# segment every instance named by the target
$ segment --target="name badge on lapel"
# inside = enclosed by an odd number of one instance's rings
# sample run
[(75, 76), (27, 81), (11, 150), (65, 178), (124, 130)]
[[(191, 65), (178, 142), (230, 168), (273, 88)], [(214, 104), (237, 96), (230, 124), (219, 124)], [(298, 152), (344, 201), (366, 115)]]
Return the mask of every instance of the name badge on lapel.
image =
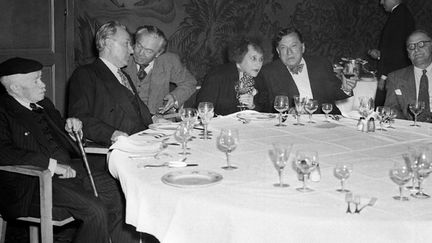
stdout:
[(400, 89), (396, 89), (395, 92), (396, 95), (402, 95), (402, 93)]
[(28, 132), (24, 132), (24, 136), (26, 136), (30, 135), (30, 132), (26, 131)]

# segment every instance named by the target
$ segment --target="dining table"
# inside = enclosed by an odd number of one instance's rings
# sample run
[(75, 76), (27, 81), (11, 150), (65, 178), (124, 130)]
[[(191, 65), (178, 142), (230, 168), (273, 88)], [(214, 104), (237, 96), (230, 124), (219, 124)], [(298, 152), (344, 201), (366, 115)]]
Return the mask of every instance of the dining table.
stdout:
[[(147, 137), (149, 141), (159, 141), (164, 144), (154, 157), (136, 156), (118, 146), (111, 149), (108, 158), (108, 168), (113, 177), (119, 180), (126, 198), (126, 223), (135, 226), (137, 231), (153, 234), (163, 243), (226, 243), (305, 242), (432, 242), (432, 199), (418, 199), (410, 196), (411, 192), (404, 188), (403, 193), (410, 198), (407, 202), (393, 199), (399, 193), (398, 186), (389, 178), (389, 171), (395, 163), (403, 162), (402, 154), (407, 152), (410, 147), (429, 146), (432, 141), (432, 124), (420, 123), (419, 127), (410, 126), (412, 121), (396, 119), (392, 127), (385, 131), (363, 132), (357, 129), (358, 119), (336, 116), (326, 117), (320, 114), (311, 116), (314, 123), (309, 123), (306, 115), (301, 115), (300, 120), (304, 125), (292, 125), (297, 121), (291, 114), (284, 122), (285, 126), (275, 126), (278, 122), (278, 114), (261, 113), (250, 111), (241, 112), (213, 118), (209, 123), (210, 139), (202, 139), (200, 125), (192, 133), (193, 139), (187, 143), (189, 156), (180, 155), (182, 148), (177, 144), (171, 127), (155, 127), (128, 137), (132, 142)], [(317, 152), (320, 171), (319, 181), (306, 181), (312, 192), (301, 192), (295, 189), (303, 186), (292, 164), (297, 150), (311, 150)], [(346, 193), (338, 192), (341, 183), (334, 175), (334, 166), (341, 162), (350, 162), (353, 166), (352, 174), (345, 182), (345, 187), (360, 199), (360, 207), (367, 205), (373, 197), (377, 201), (371, 206), (367, 206), (359, 213), (347, 213)], [(222, 128), (239, 129), (239, 142), (237, 148), (231, 152), (231, 162), (239, 169), (227, 170), (220, 168), (227, 164), (225, 153), (219, 150), (215, 142)], [(278, 174), (269, 157), (269, 151), (276, 142), (291, 149), (288, 165), (283, 171), (283, 180), (289, 187), (274, 187), (278, 180)], [(167, 180), (171, 175), (209, 175), (209, 183), (184, 183)], [(164, 163), (171, 161), (183, 161), (199, 166), (181, 167), (146, 167), (147, 164)], [(425, 193), (432, 194), (432, 181), (426, 178), (423, 184)], [(353, 212), (355, 207), (351, 202), (350, 206)], [(380, 122), (376, 121), (377, 129)]]

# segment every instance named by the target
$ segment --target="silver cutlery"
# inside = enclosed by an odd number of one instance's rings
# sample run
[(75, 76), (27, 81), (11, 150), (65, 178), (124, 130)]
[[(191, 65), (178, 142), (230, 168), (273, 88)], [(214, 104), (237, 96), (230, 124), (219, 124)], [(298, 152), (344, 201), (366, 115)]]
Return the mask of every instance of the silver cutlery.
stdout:
[(351, 212), (350, 203), (352, 202), (353, 198), (353, 194), (351, 192), (347, 192), (349, 193), (346, 193), (345, 197), (345, 201), (347, 204), (347, 208), (346, 213), (353, 213)]
[(377, 199), (376, 197), (372, 197), (367, 204), (361, 207), (358, 211), (359, 214), (365, 207), (370, 206), (374, 206), (375, 202), (376, 204)]
[(243, 124), (247, 124), (251, 122), (251, 119), (249, 119), (238, 117), (238, 120), (242, 122)]
[(163, 133), (158, 133), (146, 132), (142, 132), (138, 134), (139, 136), (150, 135), (157, 139), (160, 138), (162, 138), (168, 136), (167, 134)]

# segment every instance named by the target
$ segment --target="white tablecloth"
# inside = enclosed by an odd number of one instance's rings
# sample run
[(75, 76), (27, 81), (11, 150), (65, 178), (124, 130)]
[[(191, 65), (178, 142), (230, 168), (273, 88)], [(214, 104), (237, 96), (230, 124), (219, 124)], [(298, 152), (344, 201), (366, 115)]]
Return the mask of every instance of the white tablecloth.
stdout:
[[(401, 153), (406, 152), (409, 145), (431, 142), (431, 124), (421, 124), (423, 127), (409, 127), (410, 121), (396, 120), (395, 128), (387, 132), (362, 133), (356, 130), (356, 121), (345, 118), (337, 122), (325, 123), (322, 115), (314, 116), (318, 123), (301, 127), (292, 125), (294, 119), (290, 117), (286, 127), (276, 127), (277, 120), (261, 121), (253, 121), (248, 124), (243, 124), (233, 117), (219, 117), (212, 120), (210, 128), (216, 136), (221, 127), (237, 127), (240, 133), (240, 142), (238, 147), (232, 154), (232, 162), (240, 167), (235, 171), (227, 171), (220, 169), (226, 162), (224, 154), (216, 149), (215, 139), (209, 140), (194, 139), (189, 144), (191, 154), (188, 158), (188, 163), (199, 163), (199, 167), (185, 168), (137, 168), (138, 161), (129, 159), (125, 152), (113, 151), (109, 160), (109, 169), (113, 176), (119, 179), (126, 197), (126, 222), (137, 227), (138, 231), (151, 233), (164, 243), (209, 243), (316, 242), (432, 242), (432, 199), (424, 200), (412, 198), (407, 202), (396, 201), (391, 197), (398, 194), (397, 186), (389, 178), (388, 174), (395, 161), (402, 161)], [(318, 151), (322, 177), (320, 183), (310, 182), (309, 185), (316, 191), (308, 193), (302, 193), (294, 190), (302, 184), (297, 180), (295, 172), (288, 166), (284, 174), (285, 180), (291, 186), (286, 188), (273, 187), (273, 183), (277, 182), (277, 174), (268, 156), (268, 151), (272, 142), (294, 143), (293, 155), (297, 149), (313, 149)], [(352, 176), (347, 180), (346, 188), (366, 198), (374, 196), (379, 198), (375, 206), (366, 208), (359, 214), (346, 214), (345, 194), (335, 191), (341, 184), (333, 175), (333, 167), (339, 161), (348, 161), (353, 163), (354, 169)], [(224, 176), (221, 183), (202, 188), (178, 188), (161, 183), (161, 177), (172, 170), (211, 170)], [(181, 147), (169, 145), (167, 152), (177, 159)], [(425, 181), (425, 191), (432, 194), (432, 184), (430, 179)]]
[(376, 79), (368, 78), (363, 78), (358, 81), (355, 88), (353, 90), (353, 96), (349, 98), (343, 100), (337, 101), (335, 103), (341, 112), (344, 116), (349, 116), (350, 112), (354, 110), (358, 110), (359, 106), (359, 98), (362, 97), (369, 97), (375, 99), (375, 96), (377, 88), (377, 81)]

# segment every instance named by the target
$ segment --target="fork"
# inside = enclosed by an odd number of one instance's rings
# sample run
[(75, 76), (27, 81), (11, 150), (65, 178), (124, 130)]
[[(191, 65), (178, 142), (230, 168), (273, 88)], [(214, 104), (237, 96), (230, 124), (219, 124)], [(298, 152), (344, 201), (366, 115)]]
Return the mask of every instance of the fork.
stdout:
[(368, 203), (368, 204), (365, 205), (361, 207), (358, 211), (359, 214), (365, 207), (370, 206), (374, 206), (375, 202), (376, 204), (377, 199), (376, 197), (372, 197)]
[(347, 208), (346, 213), (352, 213), (350, 207), (350, 203), (352, 202), (353, 196), (351, 192), (347, 192), (349, 193), (346, 193), (345, 198), (346, 203), (347, 201)]
[(167, 134), (163, 133), (152, 133), (146, 132), (142, 132), (137, 135), (141, 136), (146, 135), (151, 135), (155, 138), (157, 139), (160, 138), (168, 136)]

